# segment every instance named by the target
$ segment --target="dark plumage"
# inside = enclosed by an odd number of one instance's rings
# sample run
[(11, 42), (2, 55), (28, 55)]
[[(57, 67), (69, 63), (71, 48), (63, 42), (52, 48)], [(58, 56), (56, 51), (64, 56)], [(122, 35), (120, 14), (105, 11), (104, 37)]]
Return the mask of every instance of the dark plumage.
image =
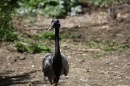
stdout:
[(67, 75), (69, 71), (69, 67), (68, 62), (65, 56), (60, 53), (59, 38), (59, 32), (60, 24), (59, 20), (56, 19), (52, 20), (51, 25), (51, 26), (48, 30), (52, 29), (53, 27), (55, 30), (55, 52), (52, 54), (48, 54), (44, 56), (42, 64), (42, 70), (43, 72), (45, 77), (48, 77), (49, 80), (51, 85), (56, 86), (57, 86), (60, 76), (60, 75), (64, 74), (65, 76)]

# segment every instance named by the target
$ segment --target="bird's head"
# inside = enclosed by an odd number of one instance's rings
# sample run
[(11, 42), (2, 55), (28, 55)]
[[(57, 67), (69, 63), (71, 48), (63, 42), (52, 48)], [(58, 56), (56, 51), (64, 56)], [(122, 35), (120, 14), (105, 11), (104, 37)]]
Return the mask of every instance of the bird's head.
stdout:
[(58, 28), (59, 30), (60, 24), (60, 23), (58, 19), (53, 19), (55, 20), (52, 20), (50, 28), (49, 27), (48, 31), (54, 28), (57, 29)]

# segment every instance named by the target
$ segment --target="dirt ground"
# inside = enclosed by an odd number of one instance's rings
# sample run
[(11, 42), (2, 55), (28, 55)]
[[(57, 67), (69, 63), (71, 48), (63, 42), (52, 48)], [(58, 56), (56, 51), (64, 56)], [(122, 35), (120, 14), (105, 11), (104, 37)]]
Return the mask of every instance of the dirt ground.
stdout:
[[(61, 23), (61, 32), (69, 32), (70, 34), (79, 33), (83, 36), (79, 38), (67, 39), (65, 40), (60, 42), (61, 50), (62, 53), (67, 57), (69, 64), (70, 68), (68, 76), (61, 76), (59, 83), (59, 86), (130, 86), (130, 48), (125, 49), (124, 47), (121, 53), (118, 50), (114, 51), (104, 51), (99, 49), (87, 48), (86, 48), (85, 44), (90, 38), (95, 37), (103, 39), (112, 40), (119, 43), (125, 43), (130, 44), (130, 27), (129, 23), (120, 23), (112, 21), (111, 22), (107, 20), (107, 12), (97, 11), (98, 12), (90, 13), (92, 14), (87, 13), (83, 15), (72, 17), (68, 17), (64, 19), (60, 19)], [(43, 81), (43, 74), (41, 70), (41, 63), (43, 56), (47, 53), (33, 54), (28, 54), (8, 51), (6, 47), (0, 46), (0, 86), (30, 86), (29, 83), (31, 82), (33, 86), (50, 86), (48, 80)], [(14, 25), (17, 29), (30, 31), (30, 33), (35, 33), (38, 31), (44, 30), (49, 27), (50, 23), (52, 19), (49, 19), (38, 17), (33, 19), (35, 20), (30, 22), (26, 19), (22, 20), (16, 20), (15, 25)]]

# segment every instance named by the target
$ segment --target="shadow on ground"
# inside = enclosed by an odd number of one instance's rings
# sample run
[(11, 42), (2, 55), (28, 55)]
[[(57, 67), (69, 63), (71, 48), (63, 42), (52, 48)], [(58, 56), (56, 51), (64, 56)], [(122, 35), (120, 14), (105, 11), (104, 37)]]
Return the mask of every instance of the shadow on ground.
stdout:
[[(36, 71), (31, 71), (20, 74), (17, 74), (13, 76), (8, 76), (10, 75), (6, 76), (8, 75), (6, 74), (10, 74), (15, 71), (8, 71), (1, 73), (0, 74), (0, 86), (10, 86), (14, 84), (19, 84), (17, 85), (22, 84), (28, 84), (30, 79), (31, 79), (31, 76), (30, 75), (37, 72), (37, 71), (41, 71), (39, 70), (34, 70)], [(35, 81), (32, 83), (36, 84), (40, 84), (40, 81)], [(42, 84), (43, 84), (43, 83), (42, 82)]]

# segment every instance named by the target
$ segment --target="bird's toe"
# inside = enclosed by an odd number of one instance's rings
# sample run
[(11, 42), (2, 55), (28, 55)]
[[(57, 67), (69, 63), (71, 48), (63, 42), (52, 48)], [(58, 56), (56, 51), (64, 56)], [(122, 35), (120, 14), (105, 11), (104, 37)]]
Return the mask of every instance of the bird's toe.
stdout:
[(50, 86), (57, 86), (57, 83), (55, 83)]
[(53, 86), (55, 86), (55, 84), (50, 85)]

